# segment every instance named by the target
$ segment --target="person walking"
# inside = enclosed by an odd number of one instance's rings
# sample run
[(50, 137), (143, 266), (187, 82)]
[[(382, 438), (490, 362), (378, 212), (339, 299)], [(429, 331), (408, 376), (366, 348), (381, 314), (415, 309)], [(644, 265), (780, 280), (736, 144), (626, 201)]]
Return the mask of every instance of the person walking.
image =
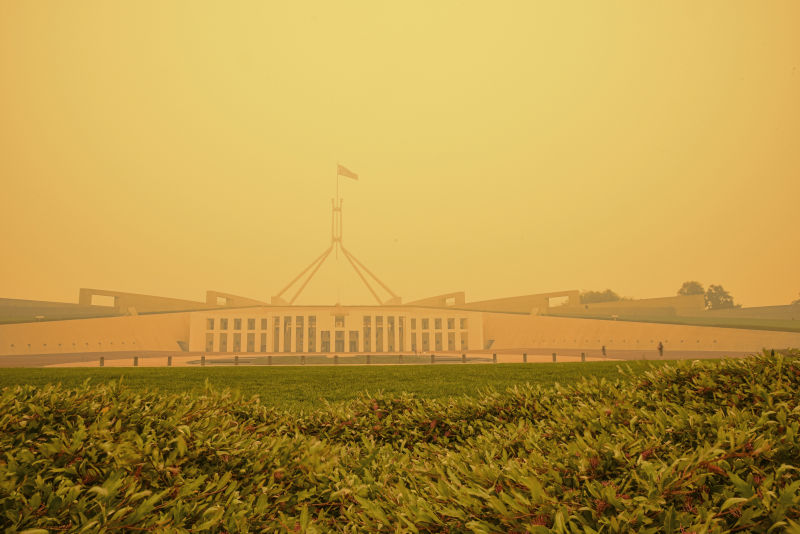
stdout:
[(659, 356), (663, 358), (664, 346), (663, 344), (660, 340), (658, 344), (658, 348)]

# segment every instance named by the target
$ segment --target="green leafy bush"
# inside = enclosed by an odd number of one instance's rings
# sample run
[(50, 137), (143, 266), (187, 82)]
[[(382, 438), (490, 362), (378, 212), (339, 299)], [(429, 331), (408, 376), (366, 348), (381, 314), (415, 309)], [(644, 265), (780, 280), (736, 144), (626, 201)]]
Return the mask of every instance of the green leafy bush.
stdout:
[(308, 531), (399, 532), (800, 532), (800, 359), (766, 356), (714, 363), (666, 365), (644, 374), (622, 376), (618, 380), (589, 379), (569, 387), (528, 386), (441, 401), (410, 396), (366, 396), (350, 403), (329, 405), (302, 415), (277, 410), (232, 391), (175, 394), (130, 391), (121, 384), (5, 388), (0, 396), (0, 524), (7, 532), (70, 531), (89, 532), (152, 531), (185, 532)]

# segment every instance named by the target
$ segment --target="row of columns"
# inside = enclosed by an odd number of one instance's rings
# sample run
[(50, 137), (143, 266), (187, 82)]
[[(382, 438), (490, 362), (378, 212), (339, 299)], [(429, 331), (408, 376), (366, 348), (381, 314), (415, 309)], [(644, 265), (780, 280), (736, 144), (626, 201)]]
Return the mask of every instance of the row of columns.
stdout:
[[(323, 330), (330, 332), (330, 344), (328, 352), (337, 352), (350, 353), (350, 332), (356, 332), (358, 341), (356, 352), (388, 353), (393, 352), (411, 352), (414, 346), (417, 352), (442, 351), (458, 351), (468, 347), (462, 345), (462, 338), (466, 330), (429, 329), (424, 331), (418, 328), (412, 332), (408, 316), (393, 316), (396, 321), (391, 331), (388, 324), (388, 316), (383, 316), (381, 347), (378, 347), (378, 333), (376, 325), (376, 316), (371, 316), (369, 328), (369, 350), (367, 347), (362, 316), (358, 316), (358, 324), (342, 328), (322, 329), (317, 321), (314, 327), (309, 326), (309, 316), (303, 316), (303, 340), (299, 347), (297, 341), (297, 316), (292, 316), (292, 325), (287, 328), (284, 323), (285, 317), (280, 315), (280, 325), (277, 329), (278, 339), (277, 351), (275, 345), (275, 318), (271, 318), (267, 330), (214, 332), (213, 352), (220, 352), (220, 334), (227, 334), (227, 352), (248, 352), (247, 335), (254, 334), (254, 352), (261, 352), (261, 336), (267, 333), (266, 346), (267, 352), (280, 353), (319, 353), (323, 351), (322, 342)], [(428, 347), (425, 351), (422, 341), (423, 331), (429, 335)], [(237, 351), (234, 347), (234, 337), (237, 333), (241, 335), (240, 345)], [(343, 336), (343, 345), (340, 349), (336, 345), (337, 332)], [(436, 346), (436, 334), (441, 334), (442, 340), (441, 348)], [(454, 337), (453, 347), (449, 347), (448, 336), (451, 332)], [(310, 350), (309, 340), (312, 335), (314, 339), (314, 351)], [(290, 335), (288, 349), (286, 343), (287, 330)], [(446, 325), (446, 318), (442, 318), (442, 322)], [(399, 326), (403, 318), (403, 328)], [(393, 351), (388, 349), (393, 346)]]

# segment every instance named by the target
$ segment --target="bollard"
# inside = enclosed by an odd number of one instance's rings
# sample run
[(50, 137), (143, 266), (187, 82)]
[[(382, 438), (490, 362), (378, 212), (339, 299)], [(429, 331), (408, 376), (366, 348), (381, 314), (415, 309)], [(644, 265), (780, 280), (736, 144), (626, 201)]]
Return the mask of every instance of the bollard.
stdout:
[(273, 363), (273, 359), (272, 355), (268, 355), (267, 360), (267, 365), (271, 366)]
[(430, 363), (433, 364), (435, 363), (435, 354), (433, 353), (431, 353), (430, 358)]
[(581, 362), (585, 362), (586, 360), (586, 354), (587, 353), (583, 352), (581, 354)]
[(527, 363), (528, 358), (527, 357), (527, 353), (523, 353), (523, 363)]
[(203, 355), (201, 357), (201, 366), (205, 366), (206, 364), (206, 357), (207, 356)]
[(553, 352), (555, 353), (552, 353), (552, 361), (555, 362), (557, 361), (557, 353)]
[(496, 364), (498, 360), (497, 359), (497, 354), (495, 353), (493, 353), (493, 363)]
[(172, 358), (174, 358), (170, 355), (167, 360), (167, 366), (170, 367), (172, 366)]
[(300, 359), (301, 363), (301, 365), (306, 365), (306, 357), (305, 355), (301, 355)]
[(338, 365), (339, 363), (339, 357), (338, 355), (334, 355), (334, 365)]
[(134, 356), (133, 362), (133, 366), (138, 368), (139, 358), (138, 356)]
[(234, 365), (237, 366), (239, 365), (239, 356), (237, 353), (234, 357)]
[(104, 358), (102, 355), (99, 360), (99, 365), (100, 367), (104, 367)]
[(462, 353), (462, 359), (461, 357), (462, 363), (466, 363), (466, 354), (464, 353)]
[(366, 364), (369, 365), (371, 364), (371, 355), (367, 354), (369, 355), (366, 355)]

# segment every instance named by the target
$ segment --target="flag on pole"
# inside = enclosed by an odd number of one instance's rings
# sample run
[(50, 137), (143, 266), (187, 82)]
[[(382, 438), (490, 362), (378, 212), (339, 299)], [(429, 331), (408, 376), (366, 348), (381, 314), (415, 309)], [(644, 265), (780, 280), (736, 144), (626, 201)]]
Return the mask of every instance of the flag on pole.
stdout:
[(358, 175), (345, 167), (339, 164), (338, 166), (337, 164), (337, 175), (343, 176), (354, 179), (354, 180), (358, 180)]

